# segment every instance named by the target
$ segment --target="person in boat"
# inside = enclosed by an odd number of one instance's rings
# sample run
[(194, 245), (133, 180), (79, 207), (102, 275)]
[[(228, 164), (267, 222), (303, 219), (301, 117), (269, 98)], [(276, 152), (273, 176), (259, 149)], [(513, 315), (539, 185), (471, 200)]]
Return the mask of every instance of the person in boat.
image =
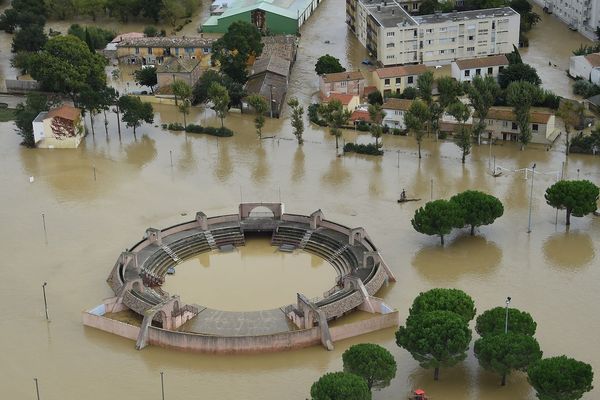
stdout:
[(402, 201), (406, 201), (406, 194), (405, 189), (403, 189), (400, 196), (400, 200)]

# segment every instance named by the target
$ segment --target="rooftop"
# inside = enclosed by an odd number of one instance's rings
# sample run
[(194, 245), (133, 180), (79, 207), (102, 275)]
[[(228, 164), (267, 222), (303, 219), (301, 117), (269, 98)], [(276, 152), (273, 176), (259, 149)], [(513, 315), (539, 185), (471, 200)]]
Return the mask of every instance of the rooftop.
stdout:
[(47, 115), (48, 118), (52, 118), (57, 117), (68, 120), (73, 121), (77, 119), (81, 114), (81, 110), (78, 108), (66, 105), (64, 105), (57, 108), (50, 110)]
[(382, 106), (383, 109), (399, 110), (403, 110), (404, 111), (409, 110), (413, 102), (413, 100), (406, 99), (388, 98)]
[(586, 60), (594, 67), (600, 67), (600, 53), (593, 53), (585, 56)]
[(518, 15), (518, 13), (509, 7), (504, 7), (500, 8), (496, 8), (475, 10), (456, 12), (432, 14), (428, 15), (417, 16), (413, 17), (418, 24), (430, 24), (450, 21), (469, 20), (483, 19), (486, 18), (507, 16)]
[(203, 25), (217, 25), (219, 19), (246, 12), (256, 9), (259, 9), (296, 20), (299, 14), (309, 7), (313, 0), (229, 0), (224, 8), (225, 11), (220, 15), (212, 15), (205, 21)]
[(169, 57), (163, 64), (157, 67), (157, 73), (162, 73), (185, 72), (192, 72), (200, 63), (200, 61), (188, 58)]
[(400, 4), (395, 1), (385, 1), (379, 2), (375, 0), (359, 0), (380, 25), (384, 27), (395, 27), (398, 25), (417, 25), (413, 17), (408, 14)]
[[(489, 119), (493, 119), (500, 120), (516, 122), (516, 118), (514, 113), (512, 107), (493, 106), (489, 110), (487, 117)], [(548, 121), (553, 114), (552, 112), (545, 110), (538, 110), (532, 109), (530, 113), (530, 122), (540, 124), (547, 124)]]
[(290, 71), (291, 65), (290, 61), (283, 58), (275, 55), (270, 55), (272, 56), (262, 57), (256, 60), (250, 71), (249, 76), (253, 76), (267, 71), (286, 77), (288, 76)]
[(378, 68), (375, 72), (379, 78), (389, 78), (393, 77), (402, 76), (419, 75), (427, 71), (427, 67), (422, 64), (418, 64), (414, 65), (407, 65), (391, 67), (383, 68)]
[(262, 57), (271, 55), (275, 55), (285, 59), (291, 62), (295, 60), (297, 45), (297, 38), (293, 35), (277, 35), (273, 36), (266, 36), (262, 37), (261, 41), (263, 45)]
[(209, 46), (216, 40), (212, 38), (206, 38), (199, 36), (187, 36), (154, 37), (138, 37), (123, 39), (119, 44), (118, 42), (117, 47), (142, 47), (167, 48), (200, 47), (204, 47)]
[(287, 78), (277, 74), (267, 71), (266, 73), (250, 77), (246, 83), (245, 88), (248, 95), (253, 94), (260, 94), (268, 101), (272, 95), (272, 100), (276, 103), (278, 108), (281, 106), (281, 103), (287, 91)]
[(346, 81), (357, 80), (364, 80), (364, 77), (361, 71), (347, 71), (343, 72), (327, 74), (323, 74), (322, 77), (325, 83), (329, 83)]
[(349, 94), (338, 93), (332, 92), (329, 96), (323, 99), (323, 102), (327, 103), (333, 100), (338, 100), (343, 105), (349, 105), (352, 100), (354, 97), (358, 97), (357, 95)]
[(461, 70), (467, 69), (480, 68), (490, 67), (504, 65), (508, 65), (509, 62), (505, 55), (496, 55), (492, 56), (457, 60), (455, 62)]

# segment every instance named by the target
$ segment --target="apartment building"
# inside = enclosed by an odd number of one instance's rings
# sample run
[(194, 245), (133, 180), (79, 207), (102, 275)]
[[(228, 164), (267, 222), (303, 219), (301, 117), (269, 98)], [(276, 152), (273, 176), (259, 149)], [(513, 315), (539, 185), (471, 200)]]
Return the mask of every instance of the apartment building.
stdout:
[(596, 40), (595, 31), (596, 27), (600, 25), (600, 0), (533, 0), (538, 4), (547, 12), (552, 14), (568, 25), (572, 30), (576, 30), (583, 34), (591, 40)]
[(452, 75), (453, 78), (460, 82), (469, 82), (476, 76), (486, 77), (487, 76), (491, 76), (497, 79), (500, 72), (509, 65), (509, 61), (505, 55), (496, 55), (492, 56), (468, 59), (464, 59), (453, 61), (451, 65)]
[(376, 88), (384, 97), (388, 97), (391, 94), (398, 94), (403, 92), (406, 87), (416, 87), (418, 76), (426, 72), (428, 68), (424, 65), (419, 64), (415, 65), (408, 65), (382, 68), (378, 68), (373, 72), (373, 76)]
[(429, 15), (411, 16), (398, 1), (358, 0), (347, 0), (347, 23), (358, 39), (380, 63), (385, 66), (412, 63), (422, 63), (428, 65), (448, 64), (455, 59), (470, 58), (509, 53), (518, 45), (520, 22), (520, 15), (509, 7), (446, 13), (437, 13)]

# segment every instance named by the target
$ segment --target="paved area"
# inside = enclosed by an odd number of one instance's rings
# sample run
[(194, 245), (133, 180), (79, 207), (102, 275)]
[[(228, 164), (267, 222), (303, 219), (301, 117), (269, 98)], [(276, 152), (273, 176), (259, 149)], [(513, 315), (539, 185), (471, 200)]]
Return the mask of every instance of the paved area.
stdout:
[(295, 329), (288, 321), (283, 313), (280, 309), (246, 312), (232, 312), (217, 310), (206, 308), (195, 317), (181, 326), (179, 330), (182, 331), (207, 334), (223, 336), (244, 336), (263, 335), (290, 331)]

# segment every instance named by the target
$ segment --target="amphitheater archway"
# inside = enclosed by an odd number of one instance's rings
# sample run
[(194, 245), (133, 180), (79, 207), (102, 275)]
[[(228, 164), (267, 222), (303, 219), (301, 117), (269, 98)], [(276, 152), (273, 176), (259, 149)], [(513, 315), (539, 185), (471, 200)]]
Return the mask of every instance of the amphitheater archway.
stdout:
[(275, 218), (275, 214), (274, 213), (270, 208), (263, 206), (258, 206), (254, 208), (248, 213), (248, 218)]

